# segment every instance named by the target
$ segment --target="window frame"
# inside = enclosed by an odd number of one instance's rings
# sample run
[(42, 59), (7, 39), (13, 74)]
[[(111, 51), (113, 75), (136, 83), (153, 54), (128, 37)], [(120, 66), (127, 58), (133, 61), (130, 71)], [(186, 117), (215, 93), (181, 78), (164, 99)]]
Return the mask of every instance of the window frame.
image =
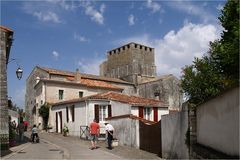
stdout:
[(58, 100), (63, 100), (64, 98), (64, 90), (59, 89), (58, 92)]

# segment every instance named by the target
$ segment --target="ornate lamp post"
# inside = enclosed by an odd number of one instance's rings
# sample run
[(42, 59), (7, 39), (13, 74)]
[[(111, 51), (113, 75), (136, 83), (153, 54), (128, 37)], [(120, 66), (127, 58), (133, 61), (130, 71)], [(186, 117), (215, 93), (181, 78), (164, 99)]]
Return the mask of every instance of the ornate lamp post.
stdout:
[[(20, 67), (18, 63), (18, 62), (15, 63), (19, 66), (18, 67), (16, 71), (16, 75), (19, 80), (22, 78), (23, 71)], [(12, 62), (13, 61), (17, 61), (17, 59), (11, 59), (8, 63)]]

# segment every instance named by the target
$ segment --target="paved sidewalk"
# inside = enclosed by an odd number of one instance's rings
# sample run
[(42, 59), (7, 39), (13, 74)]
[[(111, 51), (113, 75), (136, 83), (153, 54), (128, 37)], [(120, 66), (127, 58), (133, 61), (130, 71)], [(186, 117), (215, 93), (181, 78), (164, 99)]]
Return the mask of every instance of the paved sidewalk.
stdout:
[[(129, 147), (124, 146), (120, 146), (116, 147), (112, 150), (107, 150), (105, 141), (100, 141), (98, 144), (98, 149), (93, 150), (89, 149), (90, 147), (90, 141), (82, 140), (78, 137), (71, 137), (69, 136), (65, 137), (60, 134), (43, 132), (39, 134), (40, 138), (40, 143), (38, 144), (27, 143), (16, 147), (17, 148), (11, 148), (12, 153), (1, 158), (6, 159), (161, 159), (157, 155), (141, 150)], [(26, 133), (27, 136), (30, 136), (30, 133)]]
[[(90, 141), (80, 139), (79, 137), (69, 137), (71, 136), (65, 137), (60, 134), (51, 133), (47, 135), (53, 137), (63, 139), (73, 144), (79, 144), (75, 146), (75, 150), (78, 145), (86, 148), (92, 152), (90, 153), (97, 153), (99, 149), (100, 150), (107, 152), (116, 156), (121, 159), (162, 159), (155, 154), (151, 153), (138, 149), (126, 146), (118, 146), (116, 147), (112, 150), (108, 150), (106, 147), (107, 145), (105, 141), (99, 141), (97, 145), (99, 148), (95, 150), (91, 150), (89, 149), (91, 145), (90, 142)], [(77, 150), (79, 149), (81, 148), (77, 148)]]

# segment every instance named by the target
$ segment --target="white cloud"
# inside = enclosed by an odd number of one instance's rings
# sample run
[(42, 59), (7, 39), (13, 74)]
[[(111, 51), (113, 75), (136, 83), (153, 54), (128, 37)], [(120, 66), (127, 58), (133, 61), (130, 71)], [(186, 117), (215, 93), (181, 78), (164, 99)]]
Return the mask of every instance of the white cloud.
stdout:
[(35, 12), (34, 11), (33, 16), (35, 16), (41, 21), (45, 22), (49, 21), (55, 23), (61, 23), (61, 22), (57, 14), (53, 12), (49, 11), (45, 12), (41, 11), (37, 12)]
[(134, 42), (146, 45), (155, 48), (155, 62), (157, 67), (157, 71), (158, 75), (167, 74), (173, 74), (179, 77), (181, 73), (181, 69), (186, 65), (192, 64), (194, 57), (200, 57), (208, 51), (209, 47), (209, 41), (213, 41), (220, 37), (220, 30), (216, 26), (209, 24), (205, 25), (203, 24), (199, 24), (185, 23), (184, 26), (177, 31), (172, 30), (167, 33), (163, 38), (159, 39), (153, 39), (147, 34), (140, 36), (132, 37), (118, 41), (118, 45), (122, 45), (130, 42)]
[(72, 10), (77, 6), (74, 5), (74, 1), (70, 0), (45, 0), (45, 2), (54, 4), (55, 5), (59, 5), (62, 9), (67, 10)]
[(104, 13), (106, 7), (105, 4), (101, 4), (100, 8), (100, 12), (103, 13)]
[(85, 14), (91, 17), (91, 21), (92, 20), (101, 25), (105, 24), (104, 23), (104, 19), (103, 14), (105, 10), (106, 6), (103, 4), (101, 5), (99, 10), (101, 11), (96, 10), (92, 4), (88, 1), (87, 2), (83, 2), (82, 5), (83, 6), (85, 10)]
[(161, 6), (156, 2), (154, 2), (151, 0), (147, 0), (146, 7), (152, 10), (153, 14), (154, 13), (160, 10)]
[(57, 51), (53, 51), (52, 54), (55, 60), (58, 60), (59, 56), (59, 53)]
[(223, 7), (225, 7), (221, 4), (217, 4), (219, 5), (215, 8), (218, 10), (223, 10)]
[(130, 26), (134, 25), (135, 23), (135, 19), (134, 15), (130, 14), (132, 15), (129, 15), (128, 20)]
[(82, 59), (77, 62), (77, 64), (80, 68), (80, 72), (83, 73), (98, 75), (99, 75), (99, 68), (100, 64), (105, 60), (101, 58), (96, 57), (98, 58), (94, 57), (96, 58), (88, 59)]
[(174, 8), (180, 11), (187, 13), (187, 14), (196, 16), (200, 17), (203, 21), (204, 23), (211, 22), (215, 22), (216, 20), (215, 16), (213, 15), (208, 11), (206, 9), (203, 2), (203, 5), (201, 5), (193, 4), (192, 2), (188, 1), (174, 1), (169, 3), (168, 3), (170, 7)]
[(80, 35), (76, 33), (74, 33), (73, 37), (74, 39), (79, 41), (82, 42), (89, 42), (90, 40), (85, 37)]

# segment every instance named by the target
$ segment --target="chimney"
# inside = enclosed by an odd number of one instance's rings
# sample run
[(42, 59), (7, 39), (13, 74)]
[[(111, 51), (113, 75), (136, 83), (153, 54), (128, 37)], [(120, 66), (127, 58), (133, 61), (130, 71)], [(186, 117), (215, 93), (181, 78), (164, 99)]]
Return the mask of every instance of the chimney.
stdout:
[(81, 78), (81, 73), (80, 75), (79, 69), (76, 69), (75, 80), (76, 82), (80, 82)]

